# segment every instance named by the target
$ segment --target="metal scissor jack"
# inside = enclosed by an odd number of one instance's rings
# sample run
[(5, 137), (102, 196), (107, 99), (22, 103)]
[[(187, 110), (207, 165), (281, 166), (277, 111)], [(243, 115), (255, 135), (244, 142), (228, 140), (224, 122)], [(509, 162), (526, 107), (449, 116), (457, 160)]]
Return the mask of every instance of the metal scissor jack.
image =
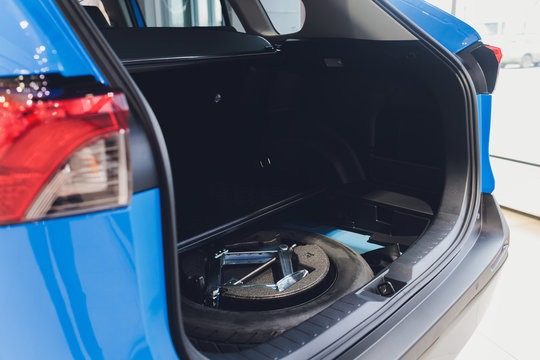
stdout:
[[(270, 288), (280, 292), (285, 290), (306, 276), (309, 272), (305, 269), (294, 272), (292, 259), (292, 255), (297, 244), (290, 246), (281, 243), (277, 248), (268, 250), (240, 251), (232, 252), (225, 250), (219, 252), (213, 257), (216, 259), (210, 272), (213, 283), (209, 284), (207, 295), (207, 304), (217, 307), (219, 304), (219, 296), (223, 286), (253, 287), (262, 286)], [(233, 278), (221, 284), (223, 267), (233, 265), (254, 265), (256, 264), (262, 264), (255, 269), (251, 271), (239, 279)], [(250, 280), (270, 267), (277, 262), (279, 262), (282, 278), (275, 283), (257, 283), (251, 284), (246, 282)]]

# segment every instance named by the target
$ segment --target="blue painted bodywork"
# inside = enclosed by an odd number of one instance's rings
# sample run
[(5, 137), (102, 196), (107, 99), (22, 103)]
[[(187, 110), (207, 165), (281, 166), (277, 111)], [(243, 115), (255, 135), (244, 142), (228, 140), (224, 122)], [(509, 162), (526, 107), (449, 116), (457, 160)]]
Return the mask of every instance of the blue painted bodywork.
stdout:
[(495, 181), (490, 162), (489, 151), (489, 143), (491, 123), (492, 95), (488, 94), (477, 94), (477, 100), (479, 116), (478, 115), (479, 122), (478, 126), (479, 130), (479, 139), (481, 171), (481, 191), (484, 193), (492, 193), (495, 186)]
[(449, 14), (437, 7), (422, 0), (388, 0), (388, 2), (440, 43), (452, 53), (456, 53), (475, 43), (481, 39), (479, 34), (470, 26), (457, 18)]
[(65, 19), (60, 12), (53, 0), (25, 0), (21, 1), (3, 1), (0, 13), (0, 76), (7, 76), (58, 72), (65, 76), (92, 75), (100, 82), (105, 83), (105, 80)]
[(134, 195), (130, 207), (109, 211), (0, 228), (0, 341), (0, 359), (173, 359), (177, 358), (169, 333), (165, 288), (159, 193), (157, 188)]

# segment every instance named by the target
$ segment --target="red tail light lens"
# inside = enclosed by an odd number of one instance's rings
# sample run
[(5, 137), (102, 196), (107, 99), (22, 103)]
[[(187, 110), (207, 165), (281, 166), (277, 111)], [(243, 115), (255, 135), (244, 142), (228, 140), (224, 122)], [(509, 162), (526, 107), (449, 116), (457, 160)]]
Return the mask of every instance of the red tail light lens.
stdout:
[(502, 50), (499, 48), (494, 46), (486, 45), (484, 46), (489, 49), (494, 53), (497, 60), (500, 64), (502, 57)]
[(87, 209), (108, 207), (126, 204), (130, 201), (130, 186), (129, 165), (127, 157), (128, 107), (123, 94), (111, 90), (102, 85), (92, 82), (86, 77), (66, 79), (59, 76), (41, 76), (0, 79), (0, 224), (11, 223), (77, 212)]

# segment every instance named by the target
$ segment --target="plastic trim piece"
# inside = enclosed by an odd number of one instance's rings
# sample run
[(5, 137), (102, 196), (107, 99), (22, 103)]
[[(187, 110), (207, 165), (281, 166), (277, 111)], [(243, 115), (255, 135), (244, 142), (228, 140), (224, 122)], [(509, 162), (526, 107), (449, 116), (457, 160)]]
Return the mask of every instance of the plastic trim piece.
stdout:
[(234, 231), (253, 223), (265, 216), (267, 216), (293, 206), (314, 196), (321, 193), (324, 189), (318, 189), (308, 193), (297, 194), (273, 204), (240, 218), (228, 223), (222, 225), (203, 233), (181, 241), (177, 245), (177, 253), (184, 252), (212, 239)]
[(481, 42), (478, 42), (459, 52), (457, 55), (462, 61), (472, 79), (478, 94), (490, 94), (494, 91), (499, 71), (499, 63), (494, 52)]
[(276, 52), (270, 52), (266, 53), (241, 54), (218, 56), (184, 56), (164, 58), (148, 58), (142, 59), (122, 60), (123, 65), (130, 71), (130, 73), (136, 72), (158, 70), (163, 70), (169, 68), (176, 68), (179, 66), (191, 65), (202, 62), (206, 63), (213, 62), (230, 61), (275, 56), (279, 53)]

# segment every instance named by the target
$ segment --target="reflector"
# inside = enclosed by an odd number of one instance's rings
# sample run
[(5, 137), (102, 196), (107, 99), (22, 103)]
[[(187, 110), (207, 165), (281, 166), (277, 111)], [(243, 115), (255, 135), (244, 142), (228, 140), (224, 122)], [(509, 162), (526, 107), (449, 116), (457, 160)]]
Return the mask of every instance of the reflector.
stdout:
[(502, 57), (502, 50), (499, 48), (494, 46), (486, 45), (484, 46), (489, 49), (494, 53), (497, 60), (500, 64)]

